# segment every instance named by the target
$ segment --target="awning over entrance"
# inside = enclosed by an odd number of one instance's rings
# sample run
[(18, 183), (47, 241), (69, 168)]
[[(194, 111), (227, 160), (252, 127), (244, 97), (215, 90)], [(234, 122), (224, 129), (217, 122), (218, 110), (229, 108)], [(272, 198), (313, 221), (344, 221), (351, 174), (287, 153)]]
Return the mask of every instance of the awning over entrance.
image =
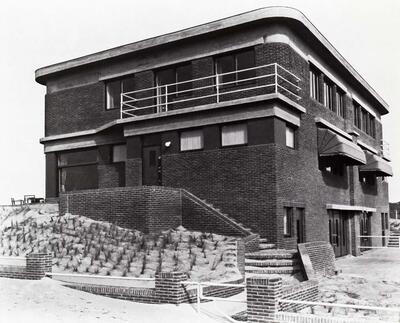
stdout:
[(347, 165), (362, 165), (366, 164), (366, 158), (364, 153), (362, 149), (357, 145), (351, 141), (328, 129), (323, 129), (319, 128), (318, 131), (318, 150), (320, 158), (328, 159), (332, 159), (332, 162), (341, 162)]
[(382, 158), (374, 154), (367, 152), (365, 152), (367, 161), (366, 165), (363, 165), (359, 167), (360, 172), (370, 173), (374, 173), (378, 176), (393, 176), (393, 173), (392, 168), (389, 163), (388, 163)]

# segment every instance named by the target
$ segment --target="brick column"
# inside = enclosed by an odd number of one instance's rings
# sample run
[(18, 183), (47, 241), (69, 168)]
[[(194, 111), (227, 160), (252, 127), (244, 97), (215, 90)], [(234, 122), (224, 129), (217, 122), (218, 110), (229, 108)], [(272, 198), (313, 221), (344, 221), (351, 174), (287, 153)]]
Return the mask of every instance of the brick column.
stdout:
[(185, 286), (181, 283), (187, 280), (186, 274), (179, 272), (175, 272), (165, 273), (161, 272), (156, 274), (155, 279), (155, 294), (156, 298), (159, 303), (166, 303), (173, 304), (177, 305), (183, 303), (187, 297), (186, 296)]
[(282, 297), (282, 278), (277, 275), (271, 275), (266, 278), (250, 277), (246, 279), (247, 293), (247, 305), (248, 323), (264, 322), (268, 322), (270, 323), (275, 322), (275, 315), (279, 308), (278, 299)]
[(51, 272), (52, 270), (52, 257), (50, 253), (33, 253), (29, 255), (28, 255), (26, 259), (27, 264), (26, 267), (27, 277), (28, 275), (29, 279), (34, 279), (38, 280), (44, 277), (45, 276), (45, 272)]
[(351, 252), (353, 256), (359, 256), (360, 254), (360, 247), (359, 249), (360, 243), (360, 238), (358, 238), (360, 234), (360, 228), (359, 213), (354, 213), (353, 217), (351, 217), (351, 248), (352, 248)]

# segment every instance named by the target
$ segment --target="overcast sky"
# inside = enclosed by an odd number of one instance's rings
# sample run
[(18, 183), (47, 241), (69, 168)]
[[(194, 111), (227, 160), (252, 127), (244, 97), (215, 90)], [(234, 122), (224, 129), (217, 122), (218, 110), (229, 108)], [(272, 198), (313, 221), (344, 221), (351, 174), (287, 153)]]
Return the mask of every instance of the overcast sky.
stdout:
[(400, 115), (398, 104), (400, 100), (400, 46), (398, 33), (400, 29), (400, 0), (363, 1), (349, 0), (324, 1), (320, 0), (274, 1), (239, 0), (219, 1), (213, 0), (191, 1), (162, 1), (106, 0), (30, 1), (2, 0), (0, 8), (0, 73), (1, 112), (0, 143), (1, 150), (0, 167), (0, 204), (9, 203), (11, 197), (21, 198), (25, 193), (44, 197), (44, 153), (38, 139), (44, 136), (44, 100), (45, 88), (34, 81), (34, 72), (37, 68), (113, 47), (185, 28), (266, 6), (279, 5), (291, 6), (301, 10), (322, 33), (369, 83), (390, 104), (390, 115), (383, 117), (384, 137), (390, 144), (393, 168), (395, 175), (390, 181), (390, 201), (400, 201), (400, 143), (397, 139), (400, 133), (399, 125)]

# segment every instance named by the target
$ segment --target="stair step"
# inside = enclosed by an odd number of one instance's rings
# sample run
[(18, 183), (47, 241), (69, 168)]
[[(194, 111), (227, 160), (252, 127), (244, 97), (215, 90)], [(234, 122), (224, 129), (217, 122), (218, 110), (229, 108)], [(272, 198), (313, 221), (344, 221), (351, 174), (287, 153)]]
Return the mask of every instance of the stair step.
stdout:
[(270, 249), (274, 249), (276, 246), (275, 244), (265, 243), (260, 243), (259, 245), (259, 249), (262, 250)]
[(267, 267), (284, 267), (293, 266), (298, 264), (298, 259), (275, 259), (265, 260), (249, 259), (245, 259), (245, 265), (247, 266), (260, 267), (260, 268)]
[(299, 266), (281, 267), (275, 267), (263, 268), (251, 266), (246, 266), (245, 271), (246, 273), (255, 274), (262, 274), (266, 275), (275, 274), (293, 274), (301, 270)]
[(298, 252), (295, 250), (274, 249), (265, 249), (267, 250), (262, 250), (255, 252), (250, 253), (246, 253), (245, 257), (248, 259), (266, 260), (267, 259), (290, 259), (294, 258), (298, 256)]

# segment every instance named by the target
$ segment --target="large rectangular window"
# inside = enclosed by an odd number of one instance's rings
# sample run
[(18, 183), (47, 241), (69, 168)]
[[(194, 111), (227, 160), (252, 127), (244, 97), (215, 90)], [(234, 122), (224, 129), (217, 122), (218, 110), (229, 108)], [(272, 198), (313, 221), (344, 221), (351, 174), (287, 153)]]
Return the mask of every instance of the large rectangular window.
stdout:
[(359, 105), (355, 102), (353, 102), (353, 122), (356, 127), (360, 129), (361, 129), (361, 109), (360, 105)]
[(218, 80), (221, 87), (228, 86), (240, 85), (245, 84), (250, 81), (251, 82), (253, 81), (248, 79), (256, 76), (255, 70), (250, 68), (255, 67), (255, 58), (254, 49), (248, 50), (232, 53), (217, 57), (215, 60), (216, 68), (216, 72), (219, 74), (225, 74), (220, 76)]
[(285, 237), (290, 237), (292, 234), (292, 228), (293, 212), (293, 208), (291, 207), (286, 207), (284, 208), (283, 223), (283, 233)]
[(114, 145), (112, 148), (112, 161), (113, 163), (120, 162), (125, 162), (127, 158), (127, 148), (126, 144), (122, 144), (118, 145)]
[(135, 77), (131, 76), (126, 78), (108, 81), (106, 84), (106, 110), (115, 109), (119, 109), (121, 104), (121, 92), (127, 93), (128, 92), (134, 91), (134, 78)]
[(344, 99), (344, 93), (338, 88), (337, 87), (336, 96), (336, 111), (337, 115), (343, 118), (345, 118), (345, 114)]
[(98, 188), (98, 178), (97, 165), (98, 157), (97, 148), (92, 149), (87, 149), (60, 153), (58, 157), (59, 183), (59, 191), (62, 192)]
[(357, 102), (353, 101), (354, 109), (354, 125), (359, 129), (363, 131), (367, 134), (374, 138), (376, 137), (375, 118), (372, 114), (358, 104)]
[(247, 124), (234, 124), (232, 125), (227, 125), (222, 127), (221, 132), (221, 138), (222, 146), (229, 146), (247, 144)]
[(311, 98), (316, 99), (314, 100), (320, 101), (319, 79), (319, 78), (321, 74), (317, 69), (312, 66), (310, 66), (310, 94)]
[[(192, 67), (190, 63), (181, 65), (170, 67), (160, 70), (156, 74), (156, 79), (157, 85), (162, 87), (160, 90), (162, 95), (168, 93), (168, 98), (171, 99), (180, 95), (186, 95), (190, 94), (192, 87), (192, 81), (191, 83), (192, 75)], [(166, 88), (165, 85), (169, 85)]]
[(324, 90), (324, 103), (325, 107), (326, 107), (333, 111), (334, 110), (333, 99), (333, 84), (330, 80), (325, 77), (324, 78), (324, 82), (323, 86)]
[(200, 129), (196, 130), (194, 130), (181, 132), (180, 139), (180, 147), (181, 151), (185, 151), (196, 150), (202, 149), (204, 146), (203, 131)]

